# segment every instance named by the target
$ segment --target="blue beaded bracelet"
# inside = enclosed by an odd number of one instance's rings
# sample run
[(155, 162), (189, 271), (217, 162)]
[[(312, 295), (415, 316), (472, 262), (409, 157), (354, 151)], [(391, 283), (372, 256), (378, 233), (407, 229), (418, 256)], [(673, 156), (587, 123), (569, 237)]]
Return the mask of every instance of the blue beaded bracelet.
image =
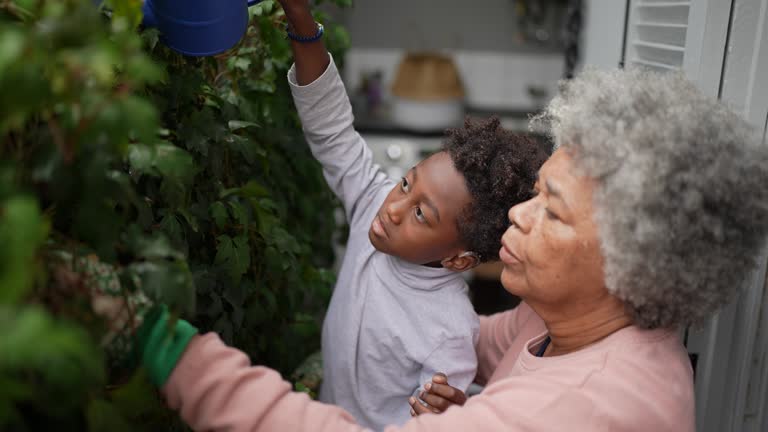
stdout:
[(298, 35), (291, 33), (288, 26), (286, 26), (286, 33), (288, 37), (292, 40), (302, 43), (306, 43), (313, 42), (319, 40), (323, 36), (324, 32), (324, 28), (322, 24), (316, 22), (317, 26), (317, 31), (315, 35), (307, 37)]

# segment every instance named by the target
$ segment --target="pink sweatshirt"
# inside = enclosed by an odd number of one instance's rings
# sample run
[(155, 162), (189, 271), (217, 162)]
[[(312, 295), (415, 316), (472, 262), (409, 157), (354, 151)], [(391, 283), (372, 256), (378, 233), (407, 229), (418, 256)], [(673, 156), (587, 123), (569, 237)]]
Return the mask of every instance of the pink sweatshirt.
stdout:
[[(452, 407), (440, 415), (423, 415), (413, 419), (400, 428), (390, 427), (386, 431), (644, 431), (694, 432), (694, 405), (692, 372), (686, 352), (675, 332), (660, 330), (649, 331), (628, 327), (581, 351), (562, 356), (539, 358), (531, 354), (544, 339), (546, 331), (542, 320), (525, 302), (516, 309), (481, 319), (480, 339), (477, 349), (479, 362), (478, 381), (487, 385), (482, 393), (469, 399), (464, 407)], [(195, 431), (358, 431), (363, 429), (342, 409), (310, 400), (306, 394), (292, 392), (291, 387), (276, 371), (263, 367), (251, 367), (246, 354), (224, 345), (215, 333), (193, 338), (162, 390), (169, 403)]]

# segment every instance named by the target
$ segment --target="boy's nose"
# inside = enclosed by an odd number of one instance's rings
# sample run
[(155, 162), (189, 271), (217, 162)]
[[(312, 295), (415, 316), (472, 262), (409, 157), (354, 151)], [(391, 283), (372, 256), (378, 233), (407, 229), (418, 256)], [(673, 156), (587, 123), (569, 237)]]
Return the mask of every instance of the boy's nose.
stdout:
[(386, 212), (389, 218), (394, 224), (398, 225), (403, 221), (404, 211), (407, 207), (407, 202), (404, 200), (399, 200), (395, 199), (390, 202), (386, 205)]

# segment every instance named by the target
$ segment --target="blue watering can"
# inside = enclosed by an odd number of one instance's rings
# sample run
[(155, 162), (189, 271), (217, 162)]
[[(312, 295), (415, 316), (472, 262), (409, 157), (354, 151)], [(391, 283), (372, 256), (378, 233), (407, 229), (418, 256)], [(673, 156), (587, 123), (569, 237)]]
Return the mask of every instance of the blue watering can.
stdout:
[(143, 7), (144, 18), (143, 25), (160, 29), (160, 41), (174, 50), (187, 56), (210, 56), (223, 52), (235, 45), (245, 33), (248, 22), (248, 8), (261, 0), (145, 0)]

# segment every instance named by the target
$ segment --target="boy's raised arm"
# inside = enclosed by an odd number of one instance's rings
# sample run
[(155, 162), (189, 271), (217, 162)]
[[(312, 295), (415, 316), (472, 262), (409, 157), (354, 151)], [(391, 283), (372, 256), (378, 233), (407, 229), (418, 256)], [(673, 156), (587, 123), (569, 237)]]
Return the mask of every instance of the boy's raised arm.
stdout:
[[(387, 184), (387, 176), (374, 165), (371, 152), (360, 135), (354, 130), (351, 104), (337, 70), (321, 39), (311, 42), (300, 42), (293, 40), (291, 44), (295, 62), (294, 67), (289, 71), (288, 78), (295, 103), (307, 141), (314, 156), (323, 166), (324, 175), (330, 187), (343, 203), (348, 221), (352, 223), (372, 201), (381, 187)], [(305, 38), (317, 35), (318, 25), (313, 19), (307, 0), (280, 0), (290, 24), (290, 33)]]

